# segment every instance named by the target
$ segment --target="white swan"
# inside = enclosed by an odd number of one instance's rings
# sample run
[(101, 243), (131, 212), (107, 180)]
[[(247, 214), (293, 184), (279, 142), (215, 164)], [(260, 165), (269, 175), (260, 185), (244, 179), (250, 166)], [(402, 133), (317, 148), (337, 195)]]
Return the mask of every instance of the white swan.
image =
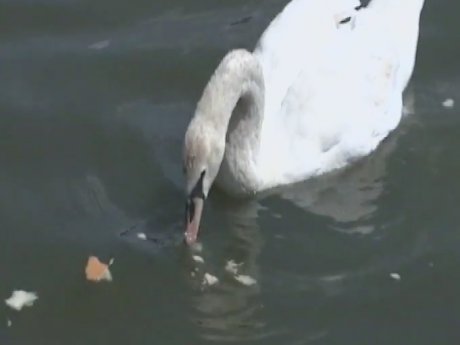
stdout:
[(250, 194), (284, 184), (293, 183), (340, 168), (372, 151), (399, 123), (402, 113), (402, 94), (411, 76), (414, 67), (419, 27), (419, 17), (425, 0), (374, 0), (364, 9), (357, 0), (292, 0), (271, 23), (260, 39), (253, 53), (243, 50), (233, 50), (224, 57), (206, 86), (185, 135), (184, 150), (184, 167), (186, 178), (187, 206), (187, 221), (186, 240), (190, 243), (196, 240), (204, 201), (214, 181), (229, 194)]

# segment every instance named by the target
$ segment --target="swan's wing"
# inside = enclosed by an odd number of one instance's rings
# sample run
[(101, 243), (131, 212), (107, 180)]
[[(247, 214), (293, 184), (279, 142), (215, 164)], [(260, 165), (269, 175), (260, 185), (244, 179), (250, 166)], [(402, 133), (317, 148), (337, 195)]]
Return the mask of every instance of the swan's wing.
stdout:
[[(263, 41), (258, 52), (264, 68), (268, 98), (262, 137), (261, 156), (267, 163), (272, 155), (277, 153), (284, 159), (280, 164), (291, 174), (285, 179), (293, 180), (305, 177), (305, 173), (315, 174), (343, 166), (351, 160), (369, 153), (399, 122), (402, 111), (402, 92), (412, 71), (418, 34), (418, 11), (413, 17), (417, 19), (413, 24), (407, 22), (409, 13), (399, 14), (397, 6), (392, 8), (372, 8), (360, 11), (352, 17), (352, 24), (348, 26), (326, 25), (325, 17), (313, 18), (314, 26), (309, 29), (313, 31), (305, 35), (305, 43), (295, 43), (304, 47), (296, 47), (292, 38), (279, 42), (284, 52), (275, 52), (275, 39), (268, 42)], [(404, 21), (412, 27), (399, 31), (393, 28), (396, 13), (401, 25)], [(265, 38), (276, 36), (274, 32)], [(296, 52), (299, 56), (290, 56)], [(298, 32), (296, 38), (302, 37)]]
[[(269, 147), (266, 142), (276, 142), (276, 148), (272, 147), (269, 151), (279, 150), (280, 157), (284, 157), (282, 164), (287, 171), (302, 174), (306, 171), (317, 174), (341, 167), (353, 160), (369, 153), (398, 123), (401, 115), (402, 101), (402, 92), (396, 92), (399, 64), (391, 51), (373, 55), (365, 55), (345, 50), (341, 55), (341, 59), (334, 64), (327, 59), (313, 71), (301, 70), (288, 89), (277, 114), (266, 120), (261, 147)], [(338, 49), (335, 54), (341, 54)], [(359, 65), (359, 70), (354, 66)]]

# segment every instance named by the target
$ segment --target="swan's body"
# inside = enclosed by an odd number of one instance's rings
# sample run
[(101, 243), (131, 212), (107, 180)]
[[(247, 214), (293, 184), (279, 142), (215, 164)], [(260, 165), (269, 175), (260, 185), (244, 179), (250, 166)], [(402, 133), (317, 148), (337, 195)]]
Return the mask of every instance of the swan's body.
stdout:
[(205, 196), (214, 181), (229, 194), (244, 194), (257, 192), (280, 185), (296, 182), (343, 167), (349, 163), (373, 151), (382, 140), (398, 125), (402, 115), (402, 94), (413, 72), (418, 37), (419, 19), (424, 0), (373, 0), (368, 7), (358, 10), (359, 1), (347, 0), (292, 0), (272, 22), (260, 39), (253, 53), (243, 50), (231, 51), (221, 62), (205, 89), (185, 136), (185, 161), (188, 194), (201, 181), (202, 191)]

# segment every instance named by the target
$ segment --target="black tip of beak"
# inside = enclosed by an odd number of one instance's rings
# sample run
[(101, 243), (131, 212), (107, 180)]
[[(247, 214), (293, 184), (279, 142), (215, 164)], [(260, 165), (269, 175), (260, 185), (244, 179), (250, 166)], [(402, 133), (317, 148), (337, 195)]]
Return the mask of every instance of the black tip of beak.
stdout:
[(203, 170), (198, 181), (190, 193), (190, 194), (187, 199), (186, 204), (186, 210), (185, 214), (186, 222), (191, 222), (193, 219), (195, 212), (195, 206), (194, 199), (198, 198), (204, 200), (205, 200), (205, 197), (203, 189), (203, 181), (206, 171), (207, 170)]
[(185, 210), (185, 220), (186, 226), (185, 239), (188, 244), (192, 243), (196, 240), (198, 233), (200, 221), (202, 213), (205, 196), (203, 190), (203, 179), (205, 174), (205, 170), (201, 174), (199, 179), (187, 198)]
[(191, 197), (187, 199), (185, 207), (185, 220), (186, 224), (192, 222), (195, 212), (195, 205), (193, 199)]

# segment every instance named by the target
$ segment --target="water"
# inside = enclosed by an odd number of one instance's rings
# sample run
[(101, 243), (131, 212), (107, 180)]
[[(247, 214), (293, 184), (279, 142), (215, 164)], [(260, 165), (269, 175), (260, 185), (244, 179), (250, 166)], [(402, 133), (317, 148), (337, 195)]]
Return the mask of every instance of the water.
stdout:
[[(3, 0), (0, 5), (0, 297), (5, 300), (15, 288), (38, 292), (39, 300), (32, 308), (17, 312), (0, 305), (0, 343), (45, 345), (100, 344), (405, 344), (457, 344), (460, 339), (460, 215), (460, 160), (460, 89), (457, 4), (446, 0), (428, 0), (423, 16), (419, 57), (411, 89), (416, 113), (405, 119), (398, 130), (371, 156), (342, 173), (246, 201), (233, 200), (215, 190), (206, 207), (201, 235), (202, 251), (194, 254), (181, 245), (183, 202), (180, 153), (183, 133), (203, 86), (219, 59), (232, 47), (250, 47), (285, 1), (187, 1), (55, 0)], [(92, 284), (85, 281), (84, 269), (88, 255), (96, 255), (104, 261), (114, 258), (112, 283)], [(238, 271), (255, 279), (257, 284), (245, 287), (224, 269), (229, 259), (241, 264)], [(219, 278), (218, 285), (203, 287), (200, 282), (205, 271)], [(452, 110), (440, 106), (447, 97), (458, 101)], [(201, 255), (205, 264), (194, 263), (192, 254)], [(148, 242), (137, 238), (138, 231), (147, 234)], [(401, 280), (390, 277), (397, 272)]]

